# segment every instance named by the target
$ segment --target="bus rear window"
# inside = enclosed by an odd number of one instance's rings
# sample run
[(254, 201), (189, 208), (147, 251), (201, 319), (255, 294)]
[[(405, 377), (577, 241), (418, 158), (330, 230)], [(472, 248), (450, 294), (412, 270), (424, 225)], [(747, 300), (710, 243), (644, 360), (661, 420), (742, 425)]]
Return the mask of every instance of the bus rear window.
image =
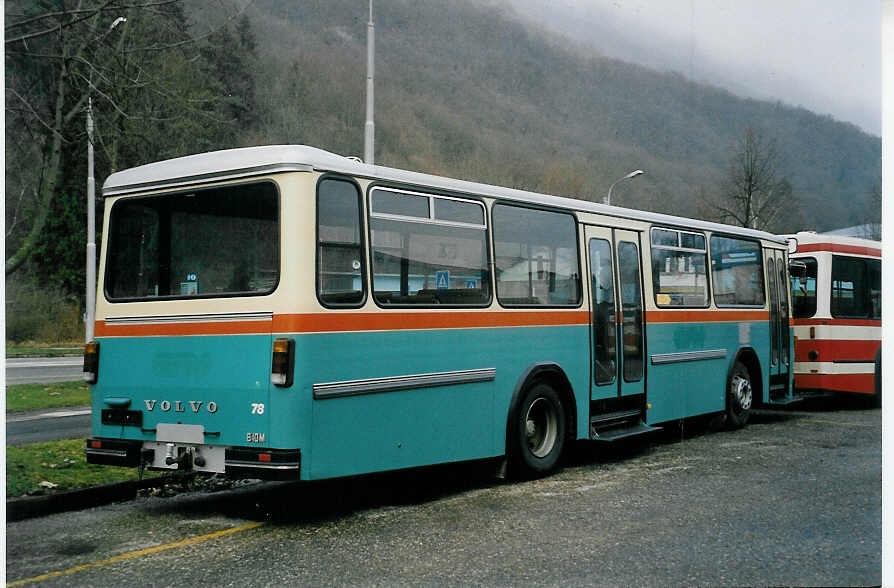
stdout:
[(279, 280), (279, 211), (277, 189), (269, 181), (170, 195), (124, 199), (115, 203), (111, 212), (105, 288), (106, 298), (115, 301), (267, 294), (274, 290)]

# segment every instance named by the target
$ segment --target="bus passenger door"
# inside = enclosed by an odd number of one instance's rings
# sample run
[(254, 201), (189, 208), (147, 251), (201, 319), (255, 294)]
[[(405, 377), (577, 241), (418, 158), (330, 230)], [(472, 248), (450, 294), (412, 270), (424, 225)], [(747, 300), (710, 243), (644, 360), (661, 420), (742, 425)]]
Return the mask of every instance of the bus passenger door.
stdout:
[(791, 395), (789, 388), (790, 352), (789, 298), (787, 290), (789, 283), (787, 276), (787, 269), (784, 251), (780, 250), (766, 249), (765, 255), (768, 289), (768, 297), (770, 308), (770, 380), (769, 387), (770, 399), (778, 401), (783, 400)]
[(591, 291), (591, 438), (605, 440), (629, 436), (650, 430), (641, 423), (645, 406), (642, 278), (638, 232), (587, 226), (585, 232), (587, 246)]

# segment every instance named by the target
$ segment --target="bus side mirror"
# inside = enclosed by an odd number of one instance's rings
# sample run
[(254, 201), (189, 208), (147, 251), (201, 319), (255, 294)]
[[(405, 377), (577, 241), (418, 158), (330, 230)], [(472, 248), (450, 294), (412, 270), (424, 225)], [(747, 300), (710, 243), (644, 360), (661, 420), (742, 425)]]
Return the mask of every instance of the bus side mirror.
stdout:
[(805, 263), (794, 260), (789, 262), (789, 271), (791, 276), (798, 278), (802, 288), (807, 286), (807, 267)]

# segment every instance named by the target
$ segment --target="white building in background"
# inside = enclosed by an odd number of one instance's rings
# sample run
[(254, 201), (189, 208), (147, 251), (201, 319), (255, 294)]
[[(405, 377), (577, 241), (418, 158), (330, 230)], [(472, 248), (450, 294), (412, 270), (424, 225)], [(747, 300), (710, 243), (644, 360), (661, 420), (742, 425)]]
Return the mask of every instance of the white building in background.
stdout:
[(881, 223), (868, 223), (824, 232), (822, 234), (838, 236), (853, 237), (875, 240), (881, 240)]

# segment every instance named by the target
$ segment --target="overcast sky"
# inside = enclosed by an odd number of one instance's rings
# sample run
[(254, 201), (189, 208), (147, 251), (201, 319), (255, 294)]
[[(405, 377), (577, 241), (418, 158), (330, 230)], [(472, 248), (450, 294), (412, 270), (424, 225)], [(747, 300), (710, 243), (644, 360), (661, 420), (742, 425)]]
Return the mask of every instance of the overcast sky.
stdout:
[(781, 101), (850, 122), (875, 135), (881, 135), (881, 0), (508, 0), (524, 14), (551, 29), (560, 30), (610, 56), (662, 69), (676, 70), (690, 78), (724, 87), (739, 95)]

